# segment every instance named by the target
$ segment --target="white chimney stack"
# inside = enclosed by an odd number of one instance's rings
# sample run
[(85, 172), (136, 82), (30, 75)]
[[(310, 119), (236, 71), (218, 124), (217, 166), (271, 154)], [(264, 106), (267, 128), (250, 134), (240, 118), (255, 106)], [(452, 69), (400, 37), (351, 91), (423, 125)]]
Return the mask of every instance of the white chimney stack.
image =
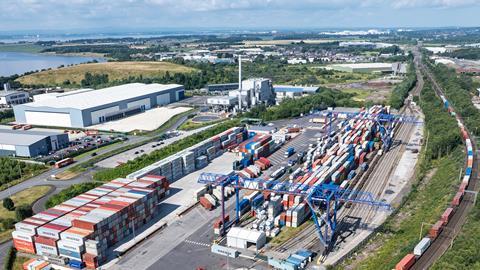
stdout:
[(242, 62), (241, 57), (241, 55), (238, 56), (239, 70), (239, 108), (241, 111), (242, 107), (242, 73), (241, 75), (242, 71), (241, 62)]

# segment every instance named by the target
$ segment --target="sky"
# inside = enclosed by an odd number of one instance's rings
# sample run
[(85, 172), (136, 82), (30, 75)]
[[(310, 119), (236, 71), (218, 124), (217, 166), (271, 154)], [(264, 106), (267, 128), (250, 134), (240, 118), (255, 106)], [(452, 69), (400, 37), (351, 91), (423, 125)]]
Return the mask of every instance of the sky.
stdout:
[(148, 30), (206, 28), (231, 28), (250, 29), (261, 28), (275, 30), (287, 28), (305, 29), (318, 28), (409, 27), (477, 26), (479, 26), (480, 0), (0, 0), (0, 32), (43, 31), (81, 31), (98, 29), (109, 30)]

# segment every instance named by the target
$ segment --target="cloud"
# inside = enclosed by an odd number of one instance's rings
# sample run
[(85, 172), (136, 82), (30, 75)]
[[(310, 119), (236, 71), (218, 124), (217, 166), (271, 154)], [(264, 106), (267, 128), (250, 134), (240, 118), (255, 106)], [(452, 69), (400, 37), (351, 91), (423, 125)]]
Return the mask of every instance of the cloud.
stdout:
[(480, 0), (398, 0), (393, 2), (392, 6), (396, 8), (405, 8), (426, 7), (445, 8), (462, 7), (474, 5), (480, 5)]
[[(301, 28), (306, 27), (380, 26), (402, 24), (410, 25), (423, 21), (422, 14), (432, 14), (440, 9), (448, 11), (444, 14), (453, 14), (448, 22), (445, 17), (439, 18), (429, 15), (432, 22), (442, 25), (457, 25), (462, 20), (472, 24), (473, 18), (462, 15), (461, 8), (466, 12), (479, 11), (480, 0), (0, 0), (2, 4), (0, 31), (23, 29), (40, 29), (105, 28), (166, 27), (265, 27), (285, 26)], [(476, 8), (466, 10), (470, 5)], [(413, 18), (413, 14), (421, 15)]]

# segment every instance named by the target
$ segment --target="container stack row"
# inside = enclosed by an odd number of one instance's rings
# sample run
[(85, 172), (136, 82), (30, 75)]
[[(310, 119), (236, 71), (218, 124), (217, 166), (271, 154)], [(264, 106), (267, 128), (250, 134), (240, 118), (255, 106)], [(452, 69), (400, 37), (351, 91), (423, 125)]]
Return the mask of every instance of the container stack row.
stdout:
[[(280, 167), (267, 177), (264, 177), (263, 185), (273, 190), (285, 190), (287, 187), (289, 192), (301, 194), (308, 193), (317, 186), (328, 183), (337, 185), (341, 188), (348, 188), (355, 177), (368, 168), (368, 161), (372, 159), (376, 153), (381, 151), (382, 144), (377, 122), (370, 120), (371, 115), (387, 113), (387, 108), (379, 106), (373, 106), (368, 110), (362, 111), (354, 118), (341, 121), (336, 128), (336, 132), (317, 140), (316, 144), (311, 144), (303, 157), (299, 156), (299, 161), (304, 163), (295, 169), (285, 181), (279, 180), (289, 169), (285, 167)], [(243, 214), (249, 211), (256, 218), (251, 224), (252, 229), (264, 231), (267, 236), (274, 237), (279, 232), (281, 227), (298, 227), (312, 216), (310, 208), (302, 195), (280, 194), (255, 191), (244, 197), (240, 204), (240, 209)], [(248, 167), (238, 172), (239, 177), (249, 178), (258, 177), (255, 171)], [(252, 183), (245, 179), (243, 185), (255, 188), (255, 184), (259, 185), (259, 181)], [(255, 147), (248, 146), (249, 140), (240, 146), (247, 150)]]
[(457, 192), (454, 196), (448, 208), (447, 207), (440, 217), (440, 219), (431, 226), (428, 232), (428, 235), (422, 239), (420, 241), (415, 247), (413, 252), (406, 255), (396, 266), (396, 270), (406, 270), (410, 269), (417, 259), (422, 256), (432, 243), (439, 235), (448, 223), (460, 204), (471, 180), (474, 158), (475, 160), (473, 145), (468, 132), (462, 121), (461, 117), (456, 113), (444, 95), (439, 95), (442, 101), (444, 106), (448, 111), (456, 120), (462, 137), (465, 143), (466, 157), (466, 163), (463, 177)]
[(15, 224), (15, 230), (12, 234), (15, 248), (20, 251), (58, 259), (62, 259), (72, 267), (81, 268), (85, 266), (89, 268), (96, 268), (107, 259), (107, 249), (129, 236), (132, 232), (151, 220), (155, 215), (158, 203), (168, 194), (169, 183), (164, 176), (147, 175), (138, 180), (124, 179), (117, 179), (82, 194)]
[(180, 152), (157, 162), (127, 176), (128, 179), (138, 179), (146, 175), (152, 174), (165, 176), (170, 183), (177, 180), (186, 175), (196, 170), (203, 168), (208, 165), (208, 162), (221, 155), (225, 151), (237, 146), (240, 143), (247, 139), (247, 131), (242, 127), (235, 127), (223, 132), (218, 135), (203, 141)]

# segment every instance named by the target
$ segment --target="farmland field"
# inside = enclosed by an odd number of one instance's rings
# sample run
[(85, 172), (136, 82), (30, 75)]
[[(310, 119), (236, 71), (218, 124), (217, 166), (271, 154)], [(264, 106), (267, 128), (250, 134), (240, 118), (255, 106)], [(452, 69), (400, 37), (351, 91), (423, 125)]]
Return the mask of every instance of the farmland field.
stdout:
[(131, 61), (127, 62), (115, 62), (93, 63), (83, 64), (46, 71), (36, 73), (24, 76), (18, 79), (22, 84), (31, 85), (36, 85), (40, 84), (47, 85), (62, 85), (67, 79), (73, 84), (80, 84), (81, 80), (85, 78), (85, 73), (98, 74), (107, 74), (110, 81), (125, 79), (131, 76), (135, 77), (142, 76), (145, 78), (156, 77), (164, 75), (167, 71), (171, 74), (180, 73), (186, 73), (195, 71), (195, 69), (177, 64), (166, 62), (136, 62)]

